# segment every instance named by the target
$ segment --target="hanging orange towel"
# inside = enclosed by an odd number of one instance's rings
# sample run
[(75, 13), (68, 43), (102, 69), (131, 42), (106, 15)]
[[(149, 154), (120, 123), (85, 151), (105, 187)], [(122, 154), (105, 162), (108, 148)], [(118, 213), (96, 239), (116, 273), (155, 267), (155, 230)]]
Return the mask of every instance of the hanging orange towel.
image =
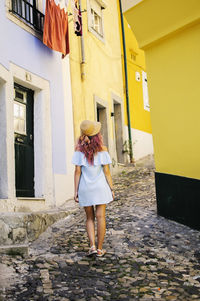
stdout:
[(69, 53), (69, 45), (68, 24), (68, 14), (64, 11), (66, 10), (60, 8), (60, 6), (55, 4), (54, 0), (46, 0), (45, 20), (44, 24), (43, 37), (43, 43), (50, 48), (57, 51), (61, 52), (63, 57)]

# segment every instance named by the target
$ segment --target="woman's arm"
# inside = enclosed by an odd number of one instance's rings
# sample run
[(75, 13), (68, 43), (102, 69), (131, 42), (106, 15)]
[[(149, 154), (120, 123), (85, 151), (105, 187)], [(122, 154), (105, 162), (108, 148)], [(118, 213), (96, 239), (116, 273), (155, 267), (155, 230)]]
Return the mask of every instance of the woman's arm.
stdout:
[(107, 181), (111, 190), (113, 197), (114, 200), (114, 195), (113, 186), (112, 179), (109, 166), (107, 163), (107, 165), (103, 165), (103, 170)]
[(75, 202), (78, 202), (78, 189), (81, 173), (81, 166), (76, 165), (75, 167), (74, 178), (74, 198)]

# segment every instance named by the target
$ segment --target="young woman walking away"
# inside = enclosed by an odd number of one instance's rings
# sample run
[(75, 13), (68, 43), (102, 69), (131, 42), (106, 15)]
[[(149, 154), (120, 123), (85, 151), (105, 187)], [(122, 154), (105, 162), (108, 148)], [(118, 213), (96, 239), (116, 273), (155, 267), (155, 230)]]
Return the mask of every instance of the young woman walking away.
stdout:
[[(112, 181), (109, 166), (111, 159), (107, 151), (107, 149), (103, 144), (102, 135), (100, 134), (101, 124), (102, 123), (86, 120), (80, 124), (81, 133), (72, 159), (72, 163), (75, 164), (74, 183), (75, 189), (74, 200), (82, 207), (84, 207), (86, 214), (86, 227), (88, 236), (90, 243), (90, 247), (87, 255), (90, 255), (96, 254), (98, 257), (102, 256), (107, 252), (102, 248), (106, 229), (106, 218), (105, 220), (106, 205), (113, 200), (114, 196)], [(97, 249), (95, 243), (95, 214), (97, 221)]]

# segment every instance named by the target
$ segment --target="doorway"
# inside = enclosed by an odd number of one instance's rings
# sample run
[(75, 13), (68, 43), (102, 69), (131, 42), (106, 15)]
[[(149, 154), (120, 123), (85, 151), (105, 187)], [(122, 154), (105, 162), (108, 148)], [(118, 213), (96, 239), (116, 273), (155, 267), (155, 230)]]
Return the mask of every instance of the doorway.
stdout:
[(123, 127), (122, 117), (122, 113), (121, 104), (118, 103), (114, 101), (114, 122), (115, 138), (116, 150), (117, 158), (117, 162), (122, 164), (124, 163), (123, 146), (123, 130), (122, 125)]
[(16, 197), (34, 197), (34, 138), (33, 134), (34, 130), (33, 119), (34, 93), (34, 91), (21, 86), (17, 84), (14, 84), (14, 133), (15, 155), (15, 175)]
[(107, 120), (107, 116), (106, 107), (103, 107), (105, 106), (99, 104), (98, 102), (97, 104), (97, 121), (101, 122), (101, 133), (103, 137), (104, 145), (106, 145), (108, 148), (108, 135)]

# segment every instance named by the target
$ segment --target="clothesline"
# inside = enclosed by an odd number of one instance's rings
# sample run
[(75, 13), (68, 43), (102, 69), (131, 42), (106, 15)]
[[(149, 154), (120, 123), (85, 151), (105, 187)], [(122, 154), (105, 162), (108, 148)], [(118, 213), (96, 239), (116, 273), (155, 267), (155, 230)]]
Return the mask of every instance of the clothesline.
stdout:
[[(67, 9), (66, 10), (66, 12), (68, 12), (68, 16), (72, 16), (74, 14), (72, 12), (68, 11), (67, 11), (68, 3), (69, 5), (69, 0), (64, 0), (66, 1), (60, 0), (54, 0), (54, 1), (56, 5), (60, 5), (61, 9), (63, 5), (64, 2), (65, 4), (63, 8)], [(80, 11), (82, 12), (81, 13), (87, 12), (87, 10), (85, 9)], [(71, 5), (74, 9), (74, 5), (72, 4)], [(77, 2), (76, 0), (75, 2)]]
[[(69, 3), (69, 0), (64, 0), (66, 1), (62, 0), (54, 0), (54, 1), (56, 5), (60, 5), (61, 9), (63, 5), (64, 2), (65, 4), (63, 8), (65, 8), (67, 13), (67, 8)], [(71, 6), (74, 10), (74, 5), (75, 7), (74, 3), (78, 3), (78, 1), (71, 0)], [(72, 16), (73, 14), (73, 13), (68, 11), (68, 16)], [(82, 12), (81, 13), (87, 12), (87, 10), (85, 9), (80, 11)]]
[[(85, 9), (80, 11), (82, 12), (81, 13), (87, 12), (87, 10)], [(70, 11), (68, 14), (68, 16), (72, 16), (73, 15)]]
[[(60, 6), (60, 8), (64, 8), (66, 13), (68, 13), (68, 16), (73, 16), (74, 21), (75, 33), (78, 35), (82, 35), (82, 25), (81, 18), (82, 18), (81, 14), (88, 11), (86, 9), (82, 10), (79, 9), (79, 5), (78, 0), (51, 0), (58, 6)], [(70, 1), (71, 5), (72, 12), (67, 11), (67, 8)]]
[(43, 39), (43, 43), (48, 47), (54, 50), (58, 51), (62, 53), (62, 58), (64, 58), (69, 52), (69, 36), (68, 31), (68, 13), (64, 11), (66, 10), (60, 8), (55, 2), (55, 0), (46, 0), (45, 18), (44, 22)]
[(56, 4), (56, 5), (61, 4), (64, 2), (66, 7), (68, 6), (69, 2), (69, 0), (64, 0), (66, 1), (60, 0), (54, 0)]
[[(45, 19), (44, 23), (43, 38), (43, 43), (48, 47), (54, 50), (58, 51), (62, 53), (62, 59), (69, 53), (69, 38), (68, 21), (68, 17), (70, 14), (66, 11), (66, 7), (62, 7), (65, 2), (68, 6), (69, 0), (46, 0)], [(77, 0), (71, 0), (71, 5), (73, 18), (74, 26), (74, 33), (78, 36), (82, 36), (82, 13), (81, 8)], [(84, 13), (87, 10), (83, 10)]]

